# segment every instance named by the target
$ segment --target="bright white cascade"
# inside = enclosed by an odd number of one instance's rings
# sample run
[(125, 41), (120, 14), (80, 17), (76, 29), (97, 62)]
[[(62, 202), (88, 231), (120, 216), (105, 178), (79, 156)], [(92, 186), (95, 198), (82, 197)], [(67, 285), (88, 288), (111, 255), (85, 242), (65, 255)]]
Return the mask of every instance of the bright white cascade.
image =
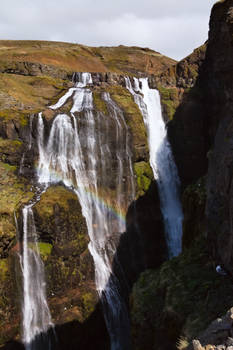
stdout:
[(132, 86), (130, 79), (126, 76), (126, 86), (133, 96), (136, 103), (141, 111), (148, 134), (148, 140), (150, 152), (150, 163), (156, 180), (158, 185), (161, 207), (166, 235), (169, 257), (171, 258), (180, 254), (182, 247), (182, 230), (183, 214), (178, 192), (179, 188), (179, 181), (177, 169), (173, 157), (171, 148), (167, 136), (166, 126), (162, 116), (162, 114), (159, 91), (149, 88), (148, 82), (147, 78), (134, 79), (134, 89)]
[[(55, 105), (50, 107), (55, 110), (60, 107), (70, 98), (73, 102), (69, 115), (65, 114), (57, 114), (52, 124), (47, 141), (44, 137), (44, 122), (42, 114), (39, 115), (38, 124), (38, 140), (39, 156), (38, 181), (43, 184), (57, 183), (61, 181), (76, 193), (82, 208), (82, 213), (86, 220), (90, 240), (89, 249), (94, 259), (96, 287), (102, 301), (106, 323), (110, 336), (112, 350), (120, 350), (129, 349), (129, 323), (127, 309), (122, 297), (120, 284), (113, 271), (113, 265), (116, 264), (115, 257), (117, 247), (121, 234), (126, 231), (125, 218), (125, 210), (135, 198), (134, 187), (134, 178), (130, 151), (128, 141), (128, 132), (123, 113), (111, 99), (109, 93), (104, 93), (102, 97), (106, 104), (109, 112), (108, 116), (94, 111), (92, 91), (85, 86), (92, 83), (91, 74), (82, 72), (78, 77), (78, 82), (75, 87), (69, 90)], [(114, 176), (108, 175), (113, 172)]]
[(44, 349), (49, 349), (49, 340), (45, 339), (47, 331), (53, 326), (50, 313), (46, 299), (46, 288), (44, 274), (44, 266), (40, 256), (37, 241), (37, 235), (32, 208), (35, 203), (27, 205), (23, 209), (23, 245), (22, 253), (20, 256), (20, 260), (23, 276), (23, 303), (22, 307), (23, 321), (23, 340), (26, 350), (37, 350), (41, 349), (43, 345), (48, 344)]

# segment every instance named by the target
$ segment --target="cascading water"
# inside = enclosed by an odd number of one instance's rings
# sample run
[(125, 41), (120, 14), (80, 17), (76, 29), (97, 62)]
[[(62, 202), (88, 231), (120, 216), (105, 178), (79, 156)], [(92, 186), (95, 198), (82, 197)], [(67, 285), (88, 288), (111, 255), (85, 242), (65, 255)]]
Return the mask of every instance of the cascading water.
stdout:
[(78, 196), (82, 209), (83, 215), (86, 219), (88, 232), (90, 238), (89, 249), (93, 257), (95, 268), (95, 275), (96, 287), (102, 301), (106, 323), (110, 336), (112, 350), (125, 350), (130, 348), (128, 312), (122, 296), (120, 283), (113, 270), (117, 245), (120, 239), (120, 234), (126, 231), (125, 216), (126, 210), (135, 197), (133, 169), (128, 139), (128, 132), (123, 113), (111, 99), (109, 93), (103, 93), (102, 97), (108, 108), (108, 116), (94, 111), (92, 92), (85, 86), (92, 83), (91, 73), (81, 73), (75, 77), (78, 81), (75, 87), (70, 89), (56, 104), (50, 107), (55, 110), (61, 107), (70, 98), (74, 101), (69, 114), (58, 114), (54, 119), (47, 142), (44, 139), (44, 127), (42, 113), (38, 118), (38, 145), (39, 151), (38, 182), (44, 184), (57, 183), (61, 181), (72, 189)]
[(39, 253), (36, 230), (32, 208), (35, 203), (24, 206), (22, 211), (23, 217), (23, 234), (22, 251), (20, 256), (20, 260), (23, 278), (23, 302), (22, 309), (23, 321), (22, 325), (23, 331), (23, 340), (26, 350), (39, 350), (43, 349), (48, 350), (50, 349), (50, 340), (47, 334), (48, 330), (53, 326), (49, 309), (46, 299), (46, 288), (44, 274), (44, 266)]
[(160, 201), (167, 241), (169, 256), (170, 258), (179, 255), (182, 249), (182, 229), (183, 215), (178, 191), (179, 189), (179, 180), (176, 166), (173, 157), (170, 145), (167, 136), (166, 127), (163, 119), (159, 93), (157, 90), (149, 88), (148, 82), (147, 78), (134, 79), (134, 89), (132, 86), (130, 79), (126, 76), (126, 86), (133, 96), (135, 101), (141, 111), (148, 134), (148, 140), (150, 152), (150, 163), (153, 170), (154, 176), (157, 182), (159, 191)]

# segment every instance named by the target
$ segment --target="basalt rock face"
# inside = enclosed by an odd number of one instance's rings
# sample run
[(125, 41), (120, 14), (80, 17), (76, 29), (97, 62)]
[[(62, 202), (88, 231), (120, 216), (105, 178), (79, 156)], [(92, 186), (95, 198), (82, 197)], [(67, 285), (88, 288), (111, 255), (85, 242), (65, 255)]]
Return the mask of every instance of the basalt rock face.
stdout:
[[(224, 314), (232, 305), (232, 251), (233, 238), (232, 229), (232, 141), (233, 87), (232, 81), (233, 33), (233, 1), (225, 0), (215, 4), (211, 12), (209, 39), (205, 46), (191, 56), (154, 79), (154, 83), (160, 89), (164, 110), (167, 114), (168, 122), (168, 132), (182, 182), (183, 192), (184, 221), (183, 252), (179, 257), (163, 264), (158, 270), (149, 270), (143, 273), (135, 285), (131, 297), (131, 311), (135, 349), (193, 349), (197, 350), (210, 349), (232, 349), (232, 309), (226, 315), (216, 320), (208, 327), (211, 321)], [(226, 275), (217, 275), (215, 269), (217, 264), (221, 264), (226, 270)], [(188, 61), (195, 69), (195, 73), (189, 68)]]
[(213, 9), (210, 22), (210, 36), (205, 68), (205, 72), (208, 86), (207, 102), (209, 106), (209, 110), (207, 116), (210, 122), (209, 136), (212, 140), (215, 134), (214, 144), (209, 153), (208, 188), (208, 196), (206, 212), (208, 223), (208, 237), (212, 247), (212, 251), (216, 260), (223, 264), (232, 275), (233, 271), (232, 265), (233, 259), (233, 245), (232, 218), (233, 208), (232, 171), (233, 161), (232, 144), (233, 140), (232, 136), (233, 92), (232, 76), (233, 72), (232, 58), (233, 56), (233, 44), (232, 40), (233, 30), (233, 1), (224, 1), (216, 4)]
[(205, 59), (207, 43), (198, 48), (190, 55), (176, 64), (170, 67), (164, 72), (153, 79), (152, 82), (160, 91), (161, 99), (164, 115), (167, 121), (168, 133), (169, 138), (178, 169), (183, 188), (191, 183), (196, 181), (202, 176), (206, 174), (208, 163), (206, 155), (209, 148), (208, 141), (206, 135), (207, 131), (203, 98), (204, 88), (200, 83), (201, 68)]

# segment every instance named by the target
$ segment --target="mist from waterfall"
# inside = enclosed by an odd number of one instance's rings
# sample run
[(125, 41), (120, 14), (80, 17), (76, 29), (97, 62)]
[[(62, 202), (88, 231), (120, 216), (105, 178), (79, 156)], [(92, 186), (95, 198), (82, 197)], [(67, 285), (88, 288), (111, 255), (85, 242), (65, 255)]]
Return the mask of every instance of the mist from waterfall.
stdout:
[(35, 203), (24, 206), (22, 211), (23, 217), (23, 234), (22, 251), (20, 255), (20, 263), (22, 271), (23, 281), (23, 297), (22, 312), (23, 320), (22, 324), (23, 340), (26, 350), (38, 350), (42, 349), (46, 350), (50, 350), (50, 339), (47, 335), (48, 330), (53, 327), (50, 313), (46, 298), (46, 286), (44, 272), (44, 266), (40, 256), (37, 239), (37, 236), (32, 207)]
[(94, 111), (92, 91), (85, 86), (92, 83), (91, 73), (79, 73), (74, 77), (77, 82), (51, 109), (56, 110), (61, 107), (70, 99), (72, 102), (72, 106), (68, 114), (63, 113), (57, 114), (52, 123), (48, 139), (45, 141), (44, 122), (42, 112), (38, 117), (38, 146), (39, 152), (38, 175), (38, 182), (47, 186), (61, 181), (76, 193), (82, 208), (82, 213), (86, 220), (90, 240), (89, 249), (94, 261), (96, 287), (103, 305), (104, 314), (110, 337), (112, 350), (126, 350), (130, 348), (129, 323), (127, 307), (122, 296), (121, 285), (113, 270), (113, 266), (115, 262), (117, 248), (121, 234), (126, 231), (125, 216), (128, 206), (135, 199), (134, 176), (129, 141), (129, 132), (122, 112), (107, 93), (102, 93), (102, 98), (108, 109), (108, 115)]
[(162, 111), (159, 92), (155, 89), (150, 89), (149, 87), (147, 78), (134, 79), (133, 87), (130, 80), (127, 76), (125, 79), (127, 88), (131, 93), (142, 114), (147, 131), (150, 154), (150, 162), (154, 175), (155, 180), (157, 181), (159, 193), (161, 210), (163, 217), (169, 256), (171, 258), (180, 254), (182, 247), (182, 230), (183, 214), (181, 204), (179, 198), (179, 178), (175, 162), (173, 158), (172, 151), (167, 136), (166, 126), (162, 116)]

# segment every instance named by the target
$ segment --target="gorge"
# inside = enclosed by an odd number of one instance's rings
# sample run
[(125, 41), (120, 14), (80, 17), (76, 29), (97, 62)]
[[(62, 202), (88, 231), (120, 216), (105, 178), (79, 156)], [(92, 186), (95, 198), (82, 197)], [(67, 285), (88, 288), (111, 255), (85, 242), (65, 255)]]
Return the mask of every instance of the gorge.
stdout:
[[(233, 345), (232, 304), (233, 287), (232, 280), (231, 180), (232, 150), (232, 42), (233, 4), (231, 0), (216, 2), (211, 12), (209, 38), (207, 42), (179, 63), (149, 49), (136, 47), (94, 48), (81, 45), (51, 42), (21, 41), (0, 41), (0, 276), (0, 349), (8, 350), (15, 349), (88, 349), (187, 350), (228, 349)], [(228, 274), (220, 275), (215, 271), (219, 264)]]

